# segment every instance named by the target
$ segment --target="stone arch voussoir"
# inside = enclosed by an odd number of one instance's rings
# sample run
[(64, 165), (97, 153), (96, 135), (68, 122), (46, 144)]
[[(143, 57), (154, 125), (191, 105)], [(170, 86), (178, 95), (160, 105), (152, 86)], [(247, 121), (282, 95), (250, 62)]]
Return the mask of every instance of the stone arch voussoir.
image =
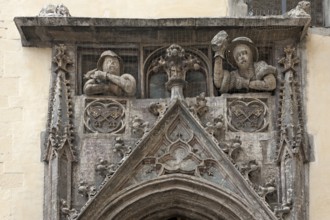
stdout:
[(246, 204), (236, 196), (213, 185), (194, 177), (180, 174), (171, 174), (153, 180), (147, 181), (136, 186), (124, 190), (110, 197), (105, 206), (100, 209), (95, 219), (102, 220), (110, 219), (115, 220), (138, 220), (167, 219), (176, 216), (181, 216), (190, 219), (203, 219), (207, 220), (211, 219), (224, 220), (249, 220), (256, 219), (254, 214), (256, 210)]

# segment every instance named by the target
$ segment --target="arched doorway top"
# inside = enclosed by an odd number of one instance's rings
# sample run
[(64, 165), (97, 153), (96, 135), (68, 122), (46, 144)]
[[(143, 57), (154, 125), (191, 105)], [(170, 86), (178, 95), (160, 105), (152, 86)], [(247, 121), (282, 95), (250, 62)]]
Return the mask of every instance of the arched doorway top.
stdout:
[(221, 219), (225, 220), (272, 219), (270, 218), (265, 218), (260, 211), (244, 203), (236, 196), (209, 183), (195, 177), (181, 174), (171, 174), (152, 180), (141, 183), (118, 193), (109, 198), (105, 206), (98, 210), (93, 217), (93, 219), (103, 220), (108, 219), (118, 219), (123, 220), (134, 219), (138, 220), (161, 219), (167, 220), (175, 216), (180, 216), (187, 219)]

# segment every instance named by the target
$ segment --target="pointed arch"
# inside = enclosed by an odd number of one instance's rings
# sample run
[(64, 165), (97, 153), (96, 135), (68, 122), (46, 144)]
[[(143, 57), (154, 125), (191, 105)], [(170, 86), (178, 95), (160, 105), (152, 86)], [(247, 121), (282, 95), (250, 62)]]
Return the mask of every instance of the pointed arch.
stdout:
[(271, 219), (262, 217), (260, 210), (256, 210), (252, 207), (244, 203), (236, 196), (211, 184), (191, 176), (179, 174), (173, 174), (156, 178), (158, 179), (148, 181), (120, 192), (108, 198), (108, 202), (103, 203), (105, 207), (99, 207), (92, 217), (92, 219), (101, 220), (111, 219), (114, 220), (125, 220), (134, 219), (138, 220), (161, 219), (167, 219), (176, 216), (181, 216), (190, 219), (211, 219), (236, 220)]
[[(167, 73), (163, 70), (157, 69), (156, 71), (153, 65), (159, 61), (160, 57), (164, 57), (166, 52), (167, 46), (156, 49), (145, 60), (143, 66), (143, 76), (144, 86), (143, 90), (147, 97), (146, 98), (170, 98), (170, 92), (166, 88), (165, 84), (168, 80)], [(192, 55), (198, 58), (201, 62), (201, 68), (198, 70), (189, 70), (187, 73), (186, 80), (188, 83), (184, 91), (185, 97), (194, 97), (200, 93), (205, 92), (207, 96), (212, 96), (213, 92), (213, 82), (211, 74), (212, 70), (210, 59), (200, 50), (195, 48), (190, 47), (185, 49), (187, 55)]]

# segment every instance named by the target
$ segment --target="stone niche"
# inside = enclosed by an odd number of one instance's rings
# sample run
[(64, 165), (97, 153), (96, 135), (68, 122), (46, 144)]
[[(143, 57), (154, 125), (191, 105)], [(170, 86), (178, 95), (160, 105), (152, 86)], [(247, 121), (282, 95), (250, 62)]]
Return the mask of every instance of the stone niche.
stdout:
[[(52, 79), (49, 98), (49, 114), (41, 148), (45, 168), (44, 219), (121, 219), (256, 219), (291, 219), (299, 220), (308, 219), (308, 164), (310, 160), (310, 147), (305, 126), (303, 94), (303, 87), (306, 71), (304, 38), (310, 21), (309, 17), (292, 18), (286, 17), (206, 18), (166, 19), (119, 19), (71, 17), (60, 10), (63, 16), (37, 17), (16, 17), (15, 22), (20, 32), (23, 47), (53, 47)], [(240, 68), (239, 54), (247, 55)], [(244, 64), (252, 61), (251, 67), (245, 69)], [(239, 52), (238, 44), (245, 44)], [(241, 76), (245, 70), (249, 77)]]

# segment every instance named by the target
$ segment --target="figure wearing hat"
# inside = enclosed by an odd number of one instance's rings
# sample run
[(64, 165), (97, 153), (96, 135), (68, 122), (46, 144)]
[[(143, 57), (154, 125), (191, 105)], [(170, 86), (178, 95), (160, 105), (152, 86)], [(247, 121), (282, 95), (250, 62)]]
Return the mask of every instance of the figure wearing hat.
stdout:
[(121, 58), (115, 53), (113, 51), (107, 50), (102, 53), (97, 63), (97, 68), (90, 71), (85, 74), (85, 79), (87, 79), (83, 89), (86, 95), (97, 95), (101, 94), (105, 95), (124, 96), (131, 96), (135, 94), (136, 88), (136, 82), (135, 78), (131, 75), (126, 73), (121, 75), (123, 67)]
[[(269, 65), (264, 61), (258, 61), (258, 51), (252, 40), (246, 37), (239, 37), (232, 40), (231, 44), (228, 45), (227, 39), (228, 35), (225, 31), (221, 31), (211, 40), (212, 48), (215, 52), (214, 79), (215, 86), (219, 89), (220, 93), (259, 91), (273, 91), (276, 87), (276, 77), (275, 79), (276, 69), (274, 66)], [(223, 69), (223, 59), (226, 58), (229, 64), (230, 64), (237, 69), (230, 72)]]

